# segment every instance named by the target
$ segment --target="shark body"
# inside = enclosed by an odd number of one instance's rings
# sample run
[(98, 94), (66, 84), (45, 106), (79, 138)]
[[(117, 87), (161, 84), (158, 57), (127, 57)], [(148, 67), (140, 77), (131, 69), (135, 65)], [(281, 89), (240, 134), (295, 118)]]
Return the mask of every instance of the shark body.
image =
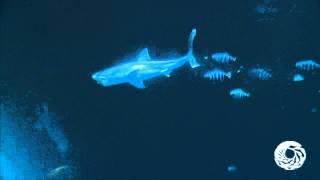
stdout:
[(144, 81), (160, 76), (165, 76), (170, 77), (171, 72), (176, 69), (182, 66), (189, 61), (191, 68), (195, 68), (199, 66), (195, 57), (193, 54), (193, 42), (196, 35), (196, 29), (193, 29), (190, 34), (188, 44), (189, 49), (186, 55), (176, 58), (158, 59), (154, 59), (150, 58), (149, 53), (147, 48), (142, 49), (132, 61), (125, 63), (109, 68), (103, 70), (92, 74), (92, 78), (99, 84), (106, 87), (119, 84), (128, 83), (132, 85), (137, 88), (141, 89), (145, 88)]

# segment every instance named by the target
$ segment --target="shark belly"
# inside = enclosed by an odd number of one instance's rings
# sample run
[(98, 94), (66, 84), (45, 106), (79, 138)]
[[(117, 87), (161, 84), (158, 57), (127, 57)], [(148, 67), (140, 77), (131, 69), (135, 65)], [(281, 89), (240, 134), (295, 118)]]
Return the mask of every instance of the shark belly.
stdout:
[(129, 77), (127, 82), (137, 88), (141, 89), (145, 88), (144, 82), (143, 81), (152, 79), (157, 77), (162, 76), (170, 77), (171, 72), (175, 69), (184, 64), (176, 61), (154, 61), (156, 62), (151, 62), (144, 64), (144, 68), (142, 68), (131, 73), (131, 77), (130, 78)]

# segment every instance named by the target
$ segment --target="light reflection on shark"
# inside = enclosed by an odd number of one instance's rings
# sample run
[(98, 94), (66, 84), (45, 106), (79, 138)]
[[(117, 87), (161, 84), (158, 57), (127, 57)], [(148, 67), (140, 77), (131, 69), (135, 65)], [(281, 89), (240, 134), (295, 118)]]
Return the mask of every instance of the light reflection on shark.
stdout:
[(197, 61), (193, 53), (193, 42), (196, 35), (196, 29), (193, 29), (190, 34), (188, 42), (188, 50), (187, 54), (181, 57), (176, 58), (156, 59), (151, 59), (147, 48), (142, 49), (134, 59), (133, 61), (121, 64), (92, 74), (92, 78), (99, 84), (106, 87), (107, 86), (117, 85), (119, 84), (128, 83), (132, 85), (137, 88), (141, 89), (146, 88), (143, 81), (150, 79), (160, 76), (165, 76), (170, 77), (171, 72), (176, 69), (182, 66), (189, 61), (191, 68), (195, 68), (200, 66)]

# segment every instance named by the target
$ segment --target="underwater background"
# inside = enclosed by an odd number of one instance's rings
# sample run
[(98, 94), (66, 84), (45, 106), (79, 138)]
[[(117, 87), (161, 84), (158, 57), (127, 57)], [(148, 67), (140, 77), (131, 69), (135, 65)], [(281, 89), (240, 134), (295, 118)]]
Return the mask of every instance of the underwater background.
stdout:
[[(31, 0), (10, 1), (4, 0), (0, 2), (0, 74), (1, 132), (0, 162), (2, 179), (35, 179), (39, 177), (62, 179), (158, 179), (274, 179), (319, 180), (320, 148), (319, 136), (320, 118), (320, 71), (305, 74), (307, 80), (297, 83), (289, 79), (295, 72), (294, 64), (299, 60), (312, 59), (320, 63), (320, 0), (259, 0), (241, 1), (233, 0), (191, 1), (123, 1), (119, 0), (97, 1), (71, 0), (67, 1)], [(174, 71), (169, 78), (163, 77), (145, 82), (146, 89), (138, 89), (126, 84), (103, 88), (91, 78), (92, 73), (117, 64), (124, 58), (144, 47), (149, 47), (151, 57), (168, 56), (175, 52), (182, 54), (187, 53), (187, 38), (193, 28), (198, 29), (194, 44), (194, 52), (202, 66), (194, 70), (186, 65)], [(243, 75), (221, 82), (213, 82), (203, 78), (203, 72), (208, 68), (207, 61), (202, 57), (226, 50), (237, 57), (236, 65), (247, 67), (263, 66), (271, 70), (274, 77), (266, 81), (255, 81)], [(308, 157), (302, 167), (294, 171), (286, 171), (275, 165), (273, 153), (278, 144), (288, 140), (298, 141), (305, 149)], [(250, 91), (250, 98), (243, 100), (235, 100), (229, 97), (229, 89), (242, 87)], [(39, 116), (50, 120), (37, 123)]]

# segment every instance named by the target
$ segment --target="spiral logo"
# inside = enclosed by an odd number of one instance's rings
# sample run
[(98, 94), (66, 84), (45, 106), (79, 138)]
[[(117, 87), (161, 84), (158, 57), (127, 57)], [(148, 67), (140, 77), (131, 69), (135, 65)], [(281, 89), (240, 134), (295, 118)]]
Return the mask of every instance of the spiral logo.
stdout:
[[(294, 170), (300, 168), (304, 163), (306, 159), (306, 153), (302, 145), (297, 142), (293, 141), (285, 141), (278, 145), (274, 152), (274, 159), (276, 163), (279, 167), (284, 169), (287, 170)], [(290, 154), (291, 152), (292, 156), (288, 157), (289, 152)]]

